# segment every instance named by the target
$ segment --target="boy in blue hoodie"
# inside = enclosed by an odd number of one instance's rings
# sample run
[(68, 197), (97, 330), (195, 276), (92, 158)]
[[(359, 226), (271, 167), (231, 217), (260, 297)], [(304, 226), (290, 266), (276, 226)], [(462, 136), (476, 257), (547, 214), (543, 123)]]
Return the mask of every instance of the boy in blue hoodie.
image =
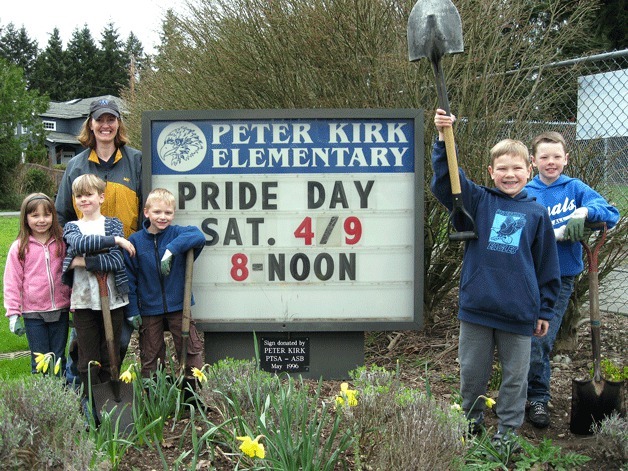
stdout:
[(532, 163), (538, 170), (538, 174), (526, 187), (528, 193), (547, 209), (556, 235), (561, 278), (561, 290), (554, 308), (554, 316), (551, 320), (547, 335), (541, 338), (533, 337), (527, 395), (528, 403), (527, 419), (536, 427), (543, 428), (550, 424), (548, 405), (550, 398), (550, 355), (573, 289), (575, 277), (584, 269), (581, 245), (579, 241), (583, 238), (585, 221), (594, 222), (606, 222), (609, 229), (619, 221), (619, 212), (599, 194), (579, 179), (568, 177), (562, 173), (568, 162), (569, 155), (566, 150), (566, 144), (562, 135), (556, 132), (545, 132), (532, 139)]
[[(524, 189), (531, 172), (528, 151), (523, 143), (506, 138), (491, 149), (491, 165), (487, 168), (496, 188), (488, 188), (473, 183), (460, 171), (463, 204), (476, 223), (478, 238), (466, 242), (460, 282), (458, 317), (460, 321), (459, 350), (462, 406), (471, 424), (471, 431), (478, 432), (482, 430), (484, 402), (480, 397), (485, 395), (491, 372), (495, 347), (502, 367), (502, 381), (497, 402), (498, 428), (493, 438), (496, 447), (511, 447), (516, 439), (516, 429), (522, 425), (525, 413), (527, 382), (532, 335), (541, 336), (546, 334), (560, 286), (560, 276), (555, 238), (547, 211), (528, 196)], [(455, 118), (438, 109), (434, 119), (440, 137), (433, 147), (432, 162), (434, 173), (431, 188), (437, 199), (451, 211), (453, 206), (443, 131), (444, 127), (451, 127)], [(470, 230), (458, 226), (457, 230)]]
[[(136, 248), (136, 257), (125, 257), (127, 272), (129, 280), (129, 295), (128, 316), (141, 315), (142, 322), (139, 331), (139, 340), (142, 377), (148, 377), (165, 364), (166, 356), (166, 347), (164, 337), (165, 328), (171, 332), (177, 356), (181, 361), (182, 345), (182, 312), (184, 300), (184, 292), (186, 252), (190, 249), (194, 249), (196, 259), (205, 245), (205, 236), (197, 227), (173, 225), (175, 209), (175, 199), (173, 194), (165, 189), (157, 188), (148, 195), (144, 209), (145, 220), (143, 224), (143, 229), (131, 235), (129, 239)], [(202, 350), (202, 342), (196, 329), (194, 322), (191, 318), (190, 323), (186, 365), (188, 376), (193, 368), (201, 369), (203, 365)]]

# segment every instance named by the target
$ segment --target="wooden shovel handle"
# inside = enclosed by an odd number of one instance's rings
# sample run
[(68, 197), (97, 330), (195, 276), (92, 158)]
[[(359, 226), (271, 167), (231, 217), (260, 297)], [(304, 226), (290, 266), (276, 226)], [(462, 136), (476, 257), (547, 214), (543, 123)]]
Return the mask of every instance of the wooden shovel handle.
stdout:
[(192, 282), (193, 276), (194, 249), (189, 249), (186, 254), (185, 278), (183, 307), (182, 318), (182, 330), (181, 334), (182, 338), (182, 348), (180, 361), (182, 373), (185, 374), (185, 370), (187, 361), (187, 352), (189, 336), (191, 315)]
[[(107, 284), (108, 272), (99, 271), (94, 273), (97, 279), (99, 287), (99, 291), (101, 302), (101, 308), (106, 341), (110, 364), (111, 380), (113, 384), (119, 381), (118, 350), (115, 347), (115, 343), (110, 309), (108, 288)], [(115, 395), (116, 402), (120, 402), (119, 393), (118, 391)]]

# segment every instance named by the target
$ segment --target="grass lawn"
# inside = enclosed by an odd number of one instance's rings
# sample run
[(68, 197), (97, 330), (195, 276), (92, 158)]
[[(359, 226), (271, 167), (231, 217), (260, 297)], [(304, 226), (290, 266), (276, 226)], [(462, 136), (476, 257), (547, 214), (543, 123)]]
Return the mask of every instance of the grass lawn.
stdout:
[[(1, 305), (0, 310), (1, 315), (0, 324), (0, 353), (20, 351), (25, 351), (29, 350), (28, 343), (25, 336), (18, 337), (10, 332), (4, 304), (3, 294), (4, 290), (0, 294)], [(8, 250), (11, 244), (17, 237), (19, 226), (19, 218), (15, 217), (0, 217), (0, 270), (4, 275), (4, 269), (6, 261)], [(12, 360), (0, 360), (0, 376), (4, 379), (15, 378), (30, 375), (30, 357), (23, 357)]]

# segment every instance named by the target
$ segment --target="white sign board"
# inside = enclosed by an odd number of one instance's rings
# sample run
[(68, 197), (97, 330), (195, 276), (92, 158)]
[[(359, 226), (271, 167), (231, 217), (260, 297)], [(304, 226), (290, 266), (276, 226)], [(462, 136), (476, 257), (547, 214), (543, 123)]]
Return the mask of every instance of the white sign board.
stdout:
[(175, 224), (197, 226), (205, 233), (208, 243), (195, 263), (193, 288), (195, 303), (193, 315), (201, 329), (222, 331), (263, 330), (382, 330), (419, 328), (422, 323), (423, 278), (423, 211), (422, 112), (418, 110), (218, 110), (210, 111), (145, 112), (143, 117), (144, 193), (157, 186), (170, 190), (177, 199)]

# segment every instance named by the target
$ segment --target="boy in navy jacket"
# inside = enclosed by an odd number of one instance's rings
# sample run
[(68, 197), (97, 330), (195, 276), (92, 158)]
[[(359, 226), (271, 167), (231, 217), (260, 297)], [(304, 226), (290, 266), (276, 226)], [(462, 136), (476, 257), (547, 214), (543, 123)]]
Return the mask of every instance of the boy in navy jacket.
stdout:
[[(154, 190), (148, 195), (144, 210), (145, 219), (143, 229), (131, 235), (130, 240), (136, 248), (136, 257), (125, 257), (129, 286), (129, 296), (128, 315), (141, 315), (142, 321), (139, 331), (139, 339), (142, 377), (148, 377), (160, 367), (164, 366), (166, 358), (166, 347), (164, 337), (165, 328), (171, 332), (177, 356), (181, 361), (182, 339), (182, 312), (184, 300), (185, 267), (186, 251), (193, 249), (197, 258), (205, 244), (205, 237), (197, 227), (172, 225), (175, 211), (175, 197), (170, 191), (159, 188)], [(203, 346), (193, 320), (191, 320), (186, 361), (187, 373), (193, 368), (201, 369), (203, 365), (202, 351)]]
[(583, 238), (585, 221), (592, 222), (605, 222), (610, 230), (619, 220), (619, 212), (598, 193), (579, 179), (566, 176), (563, 171), (568, 162), (569, 155), (566, 150), (566, 144), (562, 135), (556, 132), (545, 132), (532, 139), (532, 163), (538, 170), (538, 174), (526, 187), (527, 192), (546, 208), (553, 226), (557, 241), (558, 256), (561, 276), (561, 289), (546, 337), (532, 337), (531, 363), (528, 378), (528, 407), (527, 418), (535, 426), (539, 428), (547, 427), (550, 423), (548, 404), (550, 397), (550, 355), (573, 289), (575, 277), (582, 272), (584, 268), (581, 245), (579, 241)]
[[(459, 317), (460, 323), (459, 350), (462, 404), (473, 432), (481, 430), (485, 401), (479, 397), (484, 396), (490, 377), (495, 347), (502, 367), (502, 381), (497, 402), (498, 428), (493, 440), (496, 446), (506, 445), (511, 446), (524, 419), (530, 352), (530, 339), (532, 335), (542, 336), (546, 334), (560, 286), (560, 275), (554, 233), (546, 210), (527, 195), (524, 189), (531, 172), (527, 147), (518, 141), (506, 138), (491, 149), (491, 164), (487, 169), (497, 188), (483, 187), (472, 182), (460, 171), (463, 204), (476, 222), (478, 238), (466, 242), (459, 292)], [(452, 126), (455, 118), (438, 109), (434, 120), (440, 139), (434, 144), (432, 159), (434, 173), (431, 188), (436, 198), (452, 211), (451, 188), (445, 150), (443, 128)]]

